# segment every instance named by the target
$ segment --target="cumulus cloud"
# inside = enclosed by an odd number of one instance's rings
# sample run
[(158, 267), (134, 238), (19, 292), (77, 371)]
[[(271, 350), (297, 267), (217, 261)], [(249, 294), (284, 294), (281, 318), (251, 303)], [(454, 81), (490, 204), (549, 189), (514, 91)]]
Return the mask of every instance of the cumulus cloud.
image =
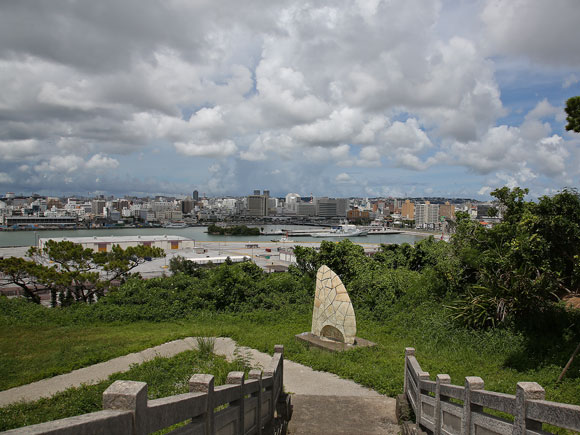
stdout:
[[(578, 158), (569, 135), (558, 135), (553, 123), (562, 122), (560, 108), (543, 99), (518, 125), (498, 123), (507, 113), (493, 63), (497, 56), (525, 58), (550, 67), (576, 68), (580, 59), (577, 0), (527, 0), (474, 2), (449, 18), (450, 8), (440, 1), (393, 2), (381, 0), (323, 2), (258, 0), (244, 10), (233, 0), (212, 3), (150, 0), (145, 8), (135, 0), (73, 3), (57, 0), (47, 6), (16, 2), (0, 5), (0, 132), (1, 172), (7, 174), (14, 186), (50, 179), (56, 187), (59, 174), (65, 174), (69, 183), (94, 192), (87, 184), (101, 172), (122, 172), (139, 181), (133, 159), (145, 162), (149, 153), (158, 152), (156, 159), (168, 159), (167, 165), (150, 165), (151, 179), (171, 190), (197, 182), (211, 192), (246, 192), (256, 173), (275, 184), (274, 176), (294, 174), (292, 191), (328, 185), (346, 168), (365, 167), (361, 180), (376, 178), (384, 169), (419, 172), (443, 165), (457, 165), (483, 177), (527, 169), (540, 178), (562, 179), (577, 175), (571, 168)], [(186, 161), (200, 169), (182, 176), (181, 184), (163, 182), (167, 167)], [(441, 30), (445, 23), (460, 23), (467, 13), (471, 24), (479, 16), (480, 22), (469, 31)], [(216, 161), (234, 175), (212, 181), (209, 167)], [(569, 88), (578, 82), (577, 71), (559, 75), (558, 87)], [(281, 174), (255, 170), (260, 165), (280, 168)], [(305, 161), (317, 168), (311, 174), (301, 167)], [(381, 193), (382, 186), (364, 186)]]
[(211, 143), (195, 143), (191, 142), (187, 143), (179, 142), (175, 143), (175, 147), (178, 153), (188, 156), (209, 157), (220, 157), (234, 154), (238, 150), (234, 142), (229, 140), (219, 142)]
[(354, 181), (352, 177), (348, 174), (343, 172), (343, 173), (338, 174), (335, 178), (336, 183), (352, 184)]
[(106, 156), (100, 154), (96, 154), (91, 157), (91, 159), (86, 162), (86, 167), (90, 169), (114, 169), (118, 167), (120, 163), (116, 159)]

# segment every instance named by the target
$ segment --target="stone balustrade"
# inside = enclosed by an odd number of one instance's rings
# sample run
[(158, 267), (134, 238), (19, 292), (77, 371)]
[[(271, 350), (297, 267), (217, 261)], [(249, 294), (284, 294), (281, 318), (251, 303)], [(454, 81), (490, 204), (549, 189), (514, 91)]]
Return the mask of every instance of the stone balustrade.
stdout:
[[(484, 390), (484, 381), (478, 377), (466, 377), (464, 386), (451, 385), (449, 375), (438, 374), (435, 381), (430, 380), (429, 373), (423, 372), (415, 356), (415, 348), (406, 348), (405, 352), (404, 393), (416, 416), (416, 423), (436, 435), (461, 435), (478, 434), (493, 435), (497, 434), (506, 435), (534, 435), (547, 434), (541, 430), (544, 423), (574, 431), (580, 431), (580, 406), (545, 401), (545, 390), (535, 382), (517, 382), (516, 396)], [(490, 414), (486, 410), (493, 410), (512, 415), (513, 421)]]
[(128, 381), (115, 381), (103, 394), (103, 410), (92, 413), (25, 427), (5, 432), (3, 434), (49, 434), (53, 435), (86, 434), (148, 434), (184, 422), (185, 424), (169, 433), (175, 435), (189, 434), (194, 435), (230, 435), (270, 434), (283, 432), (291, 415), (292, 408), (289, 397), (283, 393), (283, 346), (277, 344), (272, 360), (263, 373), (259, 370), (251, 370), (246, 381), (243, 372), (232, 372), (228, 374), (226, 385), (214, 387), (214, 376), (205, 374), (195, 374), (190, 379), (188, 393), (152, 400), (147, 400), (147, 383)]

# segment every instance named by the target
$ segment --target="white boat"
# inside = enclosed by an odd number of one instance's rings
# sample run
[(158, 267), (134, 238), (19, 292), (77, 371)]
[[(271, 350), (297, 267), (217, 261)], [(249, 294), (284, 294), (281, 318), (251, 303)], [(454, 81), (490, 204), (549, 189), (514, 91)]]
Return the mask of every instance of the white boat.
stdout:
[(293, 243), (295, 242), (288, 237), (288, 232), (286, 232), (286, 235), (281, 237), (280, 239), (273, 239), (272, 242), (283, 243)]
[(163, 225), (164, 228), (170, 228), (174, 229), (185, 228), (187, 227), (187, 224), (184, 222), (170, 222)]
[(340, 227), (327, 232), (323, 232), (315, 233), (311, 234), (312, 237), (320, 238), (339, 237), (352, 237), (367, 236), (368, 232), (363, 230), (359, 230), (355, 225), (349, 224), (344, 224), (340, 226)]
[(285, 236), (283, 236), (279, 239), (273, 239), (272, 242), (281, 243), (294, 243), (294, 240), (292, 240)]

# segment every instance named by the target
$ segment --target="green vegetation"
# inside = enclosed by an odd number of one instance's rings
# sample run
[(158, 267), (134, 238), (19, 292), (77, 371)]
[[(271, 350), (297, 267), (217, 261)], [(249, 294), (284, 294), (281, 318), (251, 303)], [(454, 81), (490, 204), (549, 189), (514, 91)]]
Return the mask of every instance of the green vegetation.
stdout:
[[(27, 253), (33, 260), (11, 257), (4, 259), (0, 259), (0, 270), (3, 284), (12, 284), (21, 288), (28, 299), (36, 303), (40, 303), (38, 292), (42, 289), (49, 289), (54, 307), (59, 300), (61, 306), (69, 305), (73, 302), (93, 302), (113, 285), (124, 280), (131, 275), (130, 271), (145, 261), (146, 257), (161, 257), (165, 256), (163, 249), (140, 245), (123, 249), (114, 244), (110, 252), (98, 252), (84, 248), (79, 244), (68, 241), (56, 242), (49, 239), (43, 248), (31, 247)], [(48, 267), (46, 263), (54, 265)]]
[(208, 233), (212, 235), (226, 235), (235, 236), (260, 235), (260, 229), (255, 227), (248, 227), (244, 225), (238, 225), (226, 227), (222, 227), (211, 223), (208, 227)]
[[(575, 190), (566, 190), (535, 202), (525, 201), (526, 190), (502, 188), (493, 193), (504, 221), (488, 230), (459, 212), (452, 243), (439, 242), (431, 237), (412, 245), (384, 245), (372, 258), (365, 255), (363, 248), (346, 240), (336, 243), (322, 241), (320, 249), (296, 248), (297, 264), (282, 274), (267, 274), (250, 262), (200, 268), (178, 259), (171, 263), (172, 276), (145, 281), (133, 276), (93, 304), (74, 304), (50, 309), (20, 300), (0, 299), (0, 325), (5, 333), (0, 339), (0, 377), (7, 388), (183, 336), (230, 336), (242, 345), (271, 353), (275, 344), (284, 344), (287, 358), (355, 380), (384, 394), (394, 395), (402, 391), (404, 347), (415, 346), (421, 366), (432, 374), (449, 373), (456, 384), (462, 384), (466, 375), (482, 376), (488, 389), (513, 394), (518, 381), (536, 381), (546, 389), (547, 399), (580, 405), (580, 360), (575, 360), (561, 383), (556, 380), (580, 339), (580, 311), (566, 308), (559, 298), (580, 291), (580, 198)], [(357, 314), (358, 335), (379, 344), (375, 347), (334, 354), (308, 349), (296, 342), (293, 335), (310, 330), (315, 273), (323, 263), (331, 267), (345, 283)], [(204, 342), (205, 355), (212, 345)]]
[(230, 371), (243, 371), (248, 369), (241, 358), (229, 364), (223, 357), (218, 357), (210, 353), (204, 353), (193, 351), (188, 351), (171, 358), (157, 358), (137, 366), (133, 366), (129, 371), (112, 375), (109, 379), (95, 385), (73, 388), (49, 398), (30, 403), (16, 404), (0, 409), (0, 431), (62, 418), (98, 411), (102, 409), (102, 395), (106, 388), (117, 380), (130, 380), (146, 382), (148, 386), (148, 398), (153, 399), (189, 392), (188, 383), (191, 376), (196, 373), (203, 373), (214, 374), (215, 386), (224, 384)]
[(567, 101), (565, 110), (567, 115), (568, 115), (566, 119), (568, 123), (566, 126), (566, 130), (575, 132), (580, 134), (580, 96), (576, 96), (568, 99)]

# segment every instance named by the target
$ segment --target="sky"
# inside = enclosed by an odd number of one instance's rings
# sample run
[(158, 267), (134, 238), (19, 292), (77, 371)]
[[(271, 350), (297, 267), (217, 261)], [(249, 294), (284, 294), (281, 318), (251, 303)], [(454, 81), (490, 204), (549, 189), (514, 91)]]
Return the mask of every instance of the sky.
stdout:
[(532, 196), (551, 194), (565, 187), (578, 187), (580, 179), (580, 134), (565, 131), (565, 100), (580, 93), (580, 3), (576, 0), (247, 0), (53, 0), (49, 1), (3, 0), (0, 5), (0, 192), (51, 195), (190, 195), (194, 189), (207, 196), (248, 195), (255, 189), (269, 189), (272, 195), (283, 196), (292, 191), (304, 196), (417, 196), (469, 197), (486, 200), (493, 189), (504, 186), (529, 188)]

